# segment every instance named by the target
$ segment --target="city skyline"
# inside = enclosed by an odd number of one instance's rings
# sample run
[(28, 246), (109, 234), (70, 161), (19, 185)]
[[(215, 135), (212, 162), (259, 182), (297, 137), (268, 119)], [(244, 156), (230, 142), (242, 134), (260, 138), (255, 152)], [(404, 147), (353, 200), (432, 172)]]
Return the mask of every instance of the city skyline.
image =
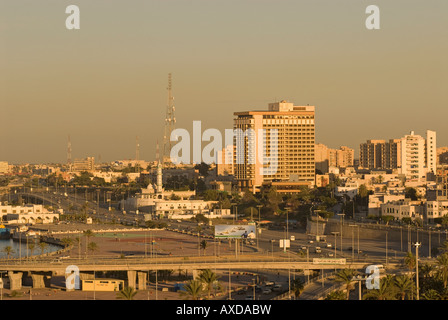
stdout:
[[(167, 95), (167, 75), (172, 72), (177, 121), (176, 127), (191, 130), (193, 120), (202, 120), (204, 129), (216, 128), (222, 131), (232, 127), (233, 112), (264, 109), (268, 103), (286, 100), (298, 105), (316, 105), (316, 142), (335, 148), (343, 145), (355, 149), (355, 158), (359, 153), (359, 144), (369, 139), (399, 138), (411, 131), (419, 133), (431, 130), (438, 132), (438, 147), (448, 145), (444, 122), (447, 113), (443, 107), (448, 98), (443, 84), (447, 83), (447, 23), (444, 14), (448, 9), (447, 2), (435, 1), (423, 4), (416, 1), (376, 2), (381, 11), (381, 30), (368, 30), (364, 27), (366, 2), (345, 1), (343, 5), (325, 1), (316, 2), (301, 1), (235, 1), (217, 2), (193, 1), (188, 4), (180, 2), (135, 1), (132, 6), (116, 1), (90, 3), (86, 1), (66, 1), (50, 6), (51, 1), (0, 3), (1, 33), (0, 76), (2, 115), (0, 159), (13, 163), (65, 163), (67, 158), (67, 135), (71, 136), (72, 158), (99, 157), (104, 161), (135, 158), (135, 136), (139, 137), (141, 159), (152, 161), (155, 157), (157, 140), (162, 141)], [(65, 30), (65, 8), (71, 4), (79, 5), (81, 12), (81, 30)]]

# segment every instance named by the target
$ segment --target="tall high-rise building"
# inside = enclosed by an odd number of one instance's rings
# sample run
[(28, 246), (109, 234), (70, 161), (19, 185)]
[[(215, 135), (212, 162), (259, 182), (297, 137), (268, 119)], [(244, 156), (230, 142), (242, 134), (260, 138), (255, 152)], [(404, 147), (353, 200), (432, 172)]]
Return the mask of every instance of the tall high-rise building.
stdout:
[(407, 135), (399, 139), (391, 139), (387, 142), (384, 140), (370, 140), (360, 145), (360, 156), (359, 163), (360, 167), (368, 169), (398, 169), (398, 172), (404, 175), (409, 179), (424, 179), (427, 173), (431, 172), (435, 173), (437, 164), (436, 135), (436, 131), (427, 130), (426, 135), (426, 139), (419, 135), (417, 135), (412, 131)]
[[(315, 106), (298, 106), (284, 101), (268, 104), (268, 111), (257, 111), (235, 112), (234, 125), (234, 130), (238, 132), (235, 139), (234, 173), (240, 189), (248, 188), (253, 191), (267, 182), (293, 182), (305, 185), (314, 185), (315, 175)], [(260, 154), (270, 158), (270, 163), (263, 163)], [(275, 160), (275, 166), (271, 166)]]

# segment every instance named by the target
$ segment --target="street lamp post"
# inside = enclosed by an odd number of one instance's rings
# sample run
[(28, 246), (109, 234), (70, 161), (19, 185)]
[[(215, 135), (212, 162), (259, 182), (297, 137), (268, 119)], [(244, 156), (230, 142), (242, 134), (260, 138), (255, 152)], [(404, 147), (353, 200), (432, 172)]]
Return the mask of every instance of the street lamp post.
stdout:
[(421, 244), (420, 242), (416, 242), (414, 245), (416, 248), (416, 288), (417, 300), (419, 300), (419, 282), (418, 265), (418, 259), (419, 261), (418, 255), (418, 251), (419, 247)]
[(336, 254), (337, 248), (336, 250), (337, 244), (337, 234), (338, 236), (339, 232), (331, 232), (334, 236), (335, 237), (335, 241), (334, 250), (335, 253), (334, 254), (336, 259)]
[(341, 256), (343, 253), (343, 247), (342, 243), (343, 239), (343, 234), (342, 229), (343, 221), (345, 214), (336, 214), (341, 217), (342, 222), (339, 223), (341, 223), (340, 228), (340, 233), (341, 239), (340, 243), (341, 247)]
[[(359, 258), (359, 256), (359, 225), (355, 224), (354, 224), (350, 225), (349, 226), (353, 228), (357, 227), (357, 252)], [(354, 244), (354, 229), (352, 229), (352, 258), (353, 260)]]

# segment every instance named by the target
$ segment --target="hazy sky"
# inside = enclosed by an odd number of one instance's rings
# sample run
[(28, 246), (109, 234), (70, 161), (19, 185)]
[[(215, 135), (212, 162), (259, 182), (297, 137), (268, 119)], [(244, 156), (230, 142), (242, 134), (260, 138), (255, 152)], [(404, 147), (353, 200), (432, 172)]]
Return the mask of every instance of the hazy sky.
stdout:
[[(285, 99), (300, 105), (316, 105), (316, 141), (332, 147), (346, 145), (358, 151), (359, 144), (368, 139), (400, 138), (412, 130), (424, 136), (426, 129), (437, 130), (438, 146), (448, 145), (447, 111), (448, 103), (448, 0), (374, 0), (136, 0), (0, 0), (0, 159), (14, 163), (65, 162), (67, 158), (67, 135), (71, 136), (73, 158), (101, 155), (103, 161), (135, 158), (136, 135), (140, 137), (140, 159), (154, 160), (157, 140), (162, 141), (167, 94), (167, 73), (172, 73), (176, 111), (177, 127), (191, 130), (193, 120), (202, 120), (202, 128), (232, 129), (233, 112), (267, 108), (269, 102)], [(67, 30), (65, 25), (67, 5), (78, 5), (81, 12), (81, 30)], [(366, 7), (372, 3), (380, 8), (381, 30), (369, 30), (365, 27)]]

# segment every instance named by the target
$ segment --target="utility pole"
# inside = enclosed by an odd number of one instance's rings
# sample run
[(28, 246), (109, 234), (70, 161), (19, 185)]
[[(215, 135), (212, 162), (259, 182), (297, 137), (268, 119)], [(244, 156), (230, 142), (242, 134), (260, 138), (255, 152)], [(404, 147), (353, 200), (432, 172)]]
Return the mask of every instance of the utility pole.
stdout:
[(419, 281), (418, 264), (418, 259), (419, 261), (418, 253), (419, 245), (420, 247), (421, 243), (417, 242), (413, 245), (416, 247), (416, 288), (417, 300), (419, 300)]

